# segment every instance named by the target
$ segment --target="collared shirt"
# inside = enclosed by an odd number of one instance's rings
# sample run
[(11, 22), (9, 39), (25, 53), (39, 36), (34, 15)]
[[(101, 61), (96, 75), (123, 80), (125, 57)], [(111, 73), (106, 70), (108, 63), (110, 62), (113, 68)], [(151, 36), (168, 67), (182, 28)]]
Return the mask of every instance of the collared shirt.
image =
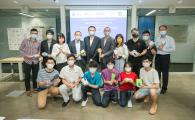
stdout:
[(67, 55), (66, 55), (63, 53), (59, 53), (60, 49), (68, 54), (70, 54), (71, 53), (69, 48), (67, 44), (65, 43), (61, 45), (57, 43), (55, 44), (54, 45), (52, 50), (52, 54), (51, 54), (54, 59), (55, 59), (57, 64), (62, 63), (68, 62), (67, 61)]
[(50, 80), (54, 79), (55, 76), (60, 74), (59, 73), (56, 69), (55, 71), (55, 69), (51, 72), (46, 71), (45, 67), (44, 69), (39, 70), (37, 78), (37, 82), (49, 81), (47, 80), (52, 81)]
[[(76, 51), (78, 55), (79, 54), (81, 50), (80, 47), (80, 41), (75, 40)], [(77, 60), (81, 60), (81, 56), (80, 55), (77, 59)]]
[(90, 36), (90, 47), (92, 45), (94, 38), (94, 36)]
[[(155, 45), (157, 46), (157, 54), (166, 55), (167, 54), (171, 54), (174, 50), (175, 52), (175, 40), (171, 37), (167, 35), (164, 37), (158, 36), (155, 41)], [(162, 50), (158, 49), (159, 45), (163, 43), (163, 40), (165, 44), (164, 45), (163, 49)]]
[(98, 85), (96, 86), (101, 87), (103, 83), (101, 77), (100, 73), (96, 71), (94, 76), (93, 77), (89, 71), (85, 72), (85, 73), (83, 77), (85, 79), (91, 84), (94, 85)]
[(67, 66), (63, 67), (61, 71), (60, 70), (60, 75), (59, 76), (63, 79), (64, 79), (69, 82), (73, 83), (77, 81), (81, 78), (83, 77), (83, 72), (81, 68), (79, 66), (75, 65), (74, 66), (73, 68), (70, 68), (68, 64)]
[(28, 56), (32, 56), (36, 54), (40, 54), (40, 50), (41, 42), (36, 40), (37, 41), (33, 41), (30, 39), (26, 39), (24, 40), (23, 40), (22, 44), (21, 42), (20, 51), (21, 55), (24, 57), (24, 61), (28, 64), (37, 64), (39, 62), (39, 58), (34, 58), (30, 59), (26, 57)]
[[(103, 80), (106, 81), (110, 81), (114, 78), (112, 78), (113, 73), (115, 77), (114, 80), (120, 81), (118, 80), (120, 80), (120, 74), (118, 70), (114, 69), (112, 71), (107, 68), (103, 70), (101, 75)], [(104, 84), (104, 91), (106, 91), (117, 90), (117, 86), (116, 85), (112, 85)]]

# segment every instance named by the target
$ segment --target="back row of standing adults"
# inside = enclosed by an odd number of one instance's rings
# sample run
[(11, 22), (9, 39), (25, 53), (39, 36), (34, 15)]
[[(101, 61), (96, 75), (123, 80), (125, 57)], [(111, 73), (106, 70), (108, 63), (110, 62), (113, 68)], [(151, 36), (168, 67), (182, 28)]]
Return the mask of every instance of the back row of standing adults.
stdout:
[[(133, 64), (133, 70), (139, 77), (139, 72), (142, 65), (142, 57), (145, 56), (151, 57), (152, 60), (154, 56), (156, 56), (155, 61), (155, 66), (159, 74), (160, 79), (161, 77), (161, 72), (163, 81), (161, 92), (162, 94), (166, 93), (168, 84), (168, 75), (169, 71), (170, 55), (175, 49), (175, 42), (173, 38), (167, 35), (167, 26), (161, 25), (159, 28), (159, 33), (160, 35), (156, 38), (154, 43), (150, 38), (150, 31), (143, 31), (141, 38), (138, 29), (134, 28), (131, 31), (132, 38), (126, 42), (125, 42), (124, 38), (122, 34), (117, 34), (114, 39), (110, 35), (111, 31), (111, 27), (105, 27), (103, 33), (104, 31), (104, 37), (100, 39), (100, 38), (95, 35), (96, 31), (95, 25), (88, 28), (89, 36), (85, 37), (84, 40), (81, 40), (82, 34), (79, 30), (74, 33), (75, 38), (68, 45), (63, 33), (59, 33), (57, 36), (57, 40), (54, 40), (54, 32), (51, 30), (47, 30), (46, 35), (48, 39), (41, 41), (37, 41), (38, 33), (37, 29), (31, 29), (30, 34), (31, 32), (31, 37), (27, 39), (23, 40), (23, 41), (20, 47), (20, 51), (24, 58), (25, 80), (25, 84), (27, 95), (36, 90), (37, 85), (36, 81), (39, 68), (39, 57), (43, 56), (43, 66), (48, 57), (52, 57), (56, 60), (57, 66), (56, 70), (60, 71), (67, 63), (67, 56), (70, 54), (74, 54), (77, 59), (76, 64), (81, 67), (85, 72), (87, 65), (90, 60), (94, 60), (100, 64), (100, 70), (106, 68), (107, 63), (111, 58), (115, 60), (115, 68), (121, 72), (123, 71), (125, 62), (128, 61)], [(32, 69), (33, 88), (31, 91), (30, 82), (30, 75)]]

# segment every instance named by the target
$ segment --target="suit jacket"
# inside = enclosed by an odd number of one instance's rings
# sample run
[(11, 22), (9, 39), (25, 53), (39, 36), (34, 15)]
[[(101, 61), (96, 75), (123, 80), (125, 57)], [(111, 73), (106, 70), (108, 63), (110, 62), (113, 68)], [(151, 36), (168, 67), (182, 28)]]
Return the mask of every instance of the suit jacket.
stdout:
[[(76, 47), (76, 43), (75, 42), (77, 41), (74, 40), (70, 42), (69, 45), (70, 52), (73, 54), (77, 54)], [(85, 50), (85, 46), (84, 41), (80, 41), (80, 51), (83, 50)], [(84, 57), (80, 57), (82, 58), (83, 61), (84, 59)]]
[(95, 36), (94, 35), (94, 39), (91, 46), (90, 45), (90, 36), (88, 36), (84, 38), (85, 48), (86, 54), (86, 58), (87, 62), (91, 59), (96, 60), (94, 61), (99, 62), (99, 56), (97, 52), (97, 49), (100, 48), (100, 43), (101, 39), (99, 37)]
[(47, 40), (43, 40), (41, 43), (41, 52), (40, 53), (43, 58), (43, 61), (45, 61), (47, 57), (43, 57), (42, 54), (44, 52), (49, 53), (47, 54), (51, 54), (53, 47), (53, 46), (56, 42), (57, 41), (53, 39), (51, 42), (50, 48), (49, 48)]
[(113, 58), (113, 51), (115, 47), (115, 43), (113, 38), (111, 37), (109, 37), (106, 41), (105, 46), (104, 44), (105, 38), (104, 36), (101, 40), (101, 45), (102, 53), (105, 55), (103, 59), (102, 60), (103, 62), (107, 62), (108, 60)]

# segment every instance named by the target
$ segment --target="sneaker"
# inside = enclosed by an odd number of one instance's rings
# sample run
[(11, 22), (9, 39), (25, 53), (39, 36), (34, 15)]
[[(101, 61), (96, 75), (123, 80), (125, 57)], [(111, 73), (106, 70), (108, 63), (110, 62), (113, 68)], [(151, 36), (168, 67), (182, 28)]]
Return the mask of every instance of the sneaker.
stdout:
[(68, 106), (67, 105), (70, 101), (69, 99), (67, 102), (63, 102), (62, 105), (62, 107)]
[(128, 102), (128, 103), (127, 107), (130, 108), (132, 108), (132, 103), (131, 98)]
[(160, 93), (161, 94), (166, 94), (166, 90), (164, 90), (162, 89)]
[(81, 106), (84, 107), (86, 106), (88, 99), (88, 98), (84, 101), (82, 101)]

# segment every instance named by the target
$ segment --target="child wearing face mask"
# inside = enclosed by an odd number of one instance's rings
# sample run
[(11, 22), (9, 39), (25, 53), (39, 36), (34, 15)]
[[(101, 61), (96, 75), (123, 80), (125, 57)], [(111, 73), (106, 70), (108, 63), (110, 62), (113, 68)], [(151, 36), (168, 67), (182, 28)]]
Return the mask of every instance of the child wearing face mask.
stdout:
[(119, 82), (120, 98), (119, 103), (121, 107), (125, 107), (126, 106), (128, 107), (132, 107), (131, 96), (132, 98), (132, 93), (135, 92), (136, 88), (135, 88), (137, 76), (133, 71), (132, 73), (132, 64), (128, 62), (124, 64), (124, 72), (120, 72), (122, 73), (120, 74), (121, 80)]
[(93, 103), (97, 106), (101, 106), (101, 96), (99, 90), (99, 89), (102, 85), (102, 81), (100, 73), (97, 71), (98, 65), (96, 61), (90, 61), (88, 66), (89, 68), (89, 70), (85, 72), (82, 81), (81, 79), (82, 83), (82, 88), (81, 86), (83, 96), (82, 97), (82, 101), (81, 106), (84, 107), (86, 106), (88, 100), (87, 93), (90, 92), (92, 93), (92, 97)]
[(160, 83), (158, 74), (156, 70), (150, 66), (152, 62), (150, 58), (148, 57), (144, 57), (143, 60), (142, 65), (143, 63), (143, 68), (140, 69), (140, 78), (143, 82), (143, 83), (140, 88), (135, 94), (135, 96), (134, 94), (135, 99), (143, 99), (144, 97), (144, 102), (148, 102), (151, 101), (151, 107), (149, 111), (149, 114), (154, 115), (157, 111), (158, 103), (157, 105), (158, 101), (158, 96), (160, 93)]
[(59, 88), (57, 86), (60, 81), (59, 77), (59, 73), (58, 71), (54, 69), (55, 64), (55, 60), (53, 58), (49, 57), (48, 59), (47, 57), (46, 63), (46, 67), (40, 70), (38, 73), (37, 81), (38, 85), (37, 92), (38, 90), (37, 99), (38, 104), (37, 104), (39, 109), (45, 108), (46, 104), (47, 93), (48, 94), (50, 94), (54, 96), (58, 95), (59, 91)]
[(115, 63), (111, 58), (107, 63), (107, 68), (106, 68), (103, 70), (101, 76), (102, 74), (102, 78), (104, 83), (104, 93), (102, 99), (102, 107), (107, 107), (111, 101), (115, 103), (118, 102), (118, 82), (120, 78), (120, 72), (116, 69), (114, 67)]
[(72, 93), (72, 97), (75, 102), (80, 102), (80, 101), (82, 97), (81, 89), (81, 85), (80, 83), (83, 76), (83, 72), (81, 68), (79, 66), (75, 65), (76, 58), (74, 54), (71, 54), (67, 56), (67, 58), (68, 62), (67, 60), (68, 65), (62, 68), (61, 72), (60, 73), (60, 78), (62, 78), (62, 83), (64, 84), (60, 85), (59, 89), (62, 96), (64, 100), (63, 105), (62, 103), (62, 107), (64, 107), (68, 104), (70, 100), (69, 98), (69, 94), (70, 92)]

